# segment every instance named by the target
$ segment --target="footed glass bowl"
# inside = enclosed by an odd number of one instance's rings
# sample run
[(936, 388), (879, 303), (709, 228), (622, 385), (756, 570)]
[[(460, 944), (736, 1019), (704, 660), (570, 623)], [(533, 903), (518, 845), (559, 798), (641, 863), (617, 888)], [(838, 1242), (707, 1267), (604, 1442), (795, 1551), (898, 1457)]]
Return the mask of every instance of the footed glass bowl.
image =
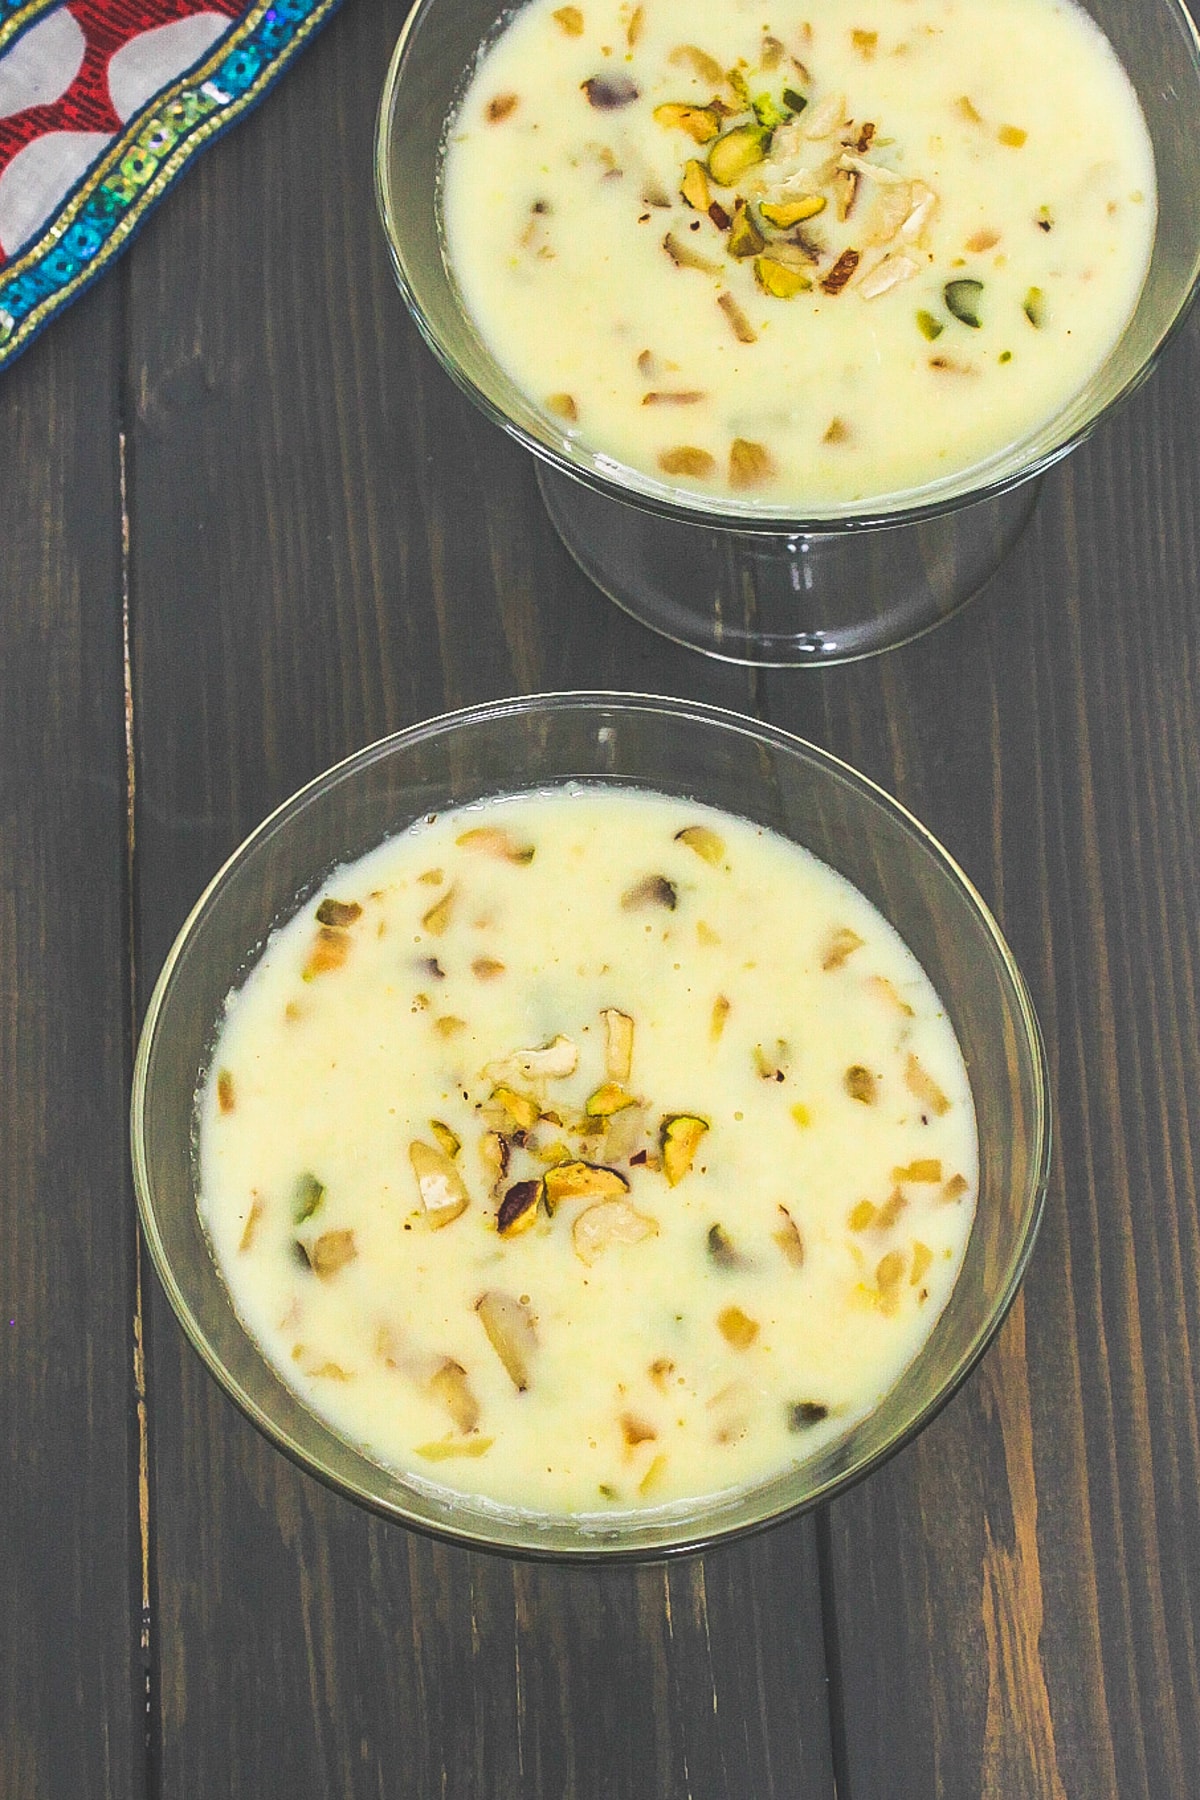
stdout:
[(558, 433), (493, 359), (460, 304), (444, 262), (439, 214), (439, 171), (446, 125), (463, 93), (481, 44), (492, 38), (508, 12), (493, 0), (418, 0), (398, 40), (383, 91), (376, 146), (376, 189), (397, 282), (423, 335), (448, 372), (488, 415), (535, 454), (543, 499), (561, 539), (586, 574), (627, 612), (675, 641), (725, 659), (758, 664), (818, 665), (850, 660), (907, 641), (950, 615), (986, 583), (1021, 534), (1036, 504), (1039, 478), (1144, 379), (1192, 300), (1200, 270), (1200, 216), (1196, 204), (1195, 144), (1200, 133), (1200, 45), (1182, 0), (1081, 0), (1116, 50), (1139, 95), (1156, 156), (1159, 212), (1152, 262), (1135, 314), (1120, 341), (1086, 387), (1038, 430), (966, 472), (902, 494), (799, 516), (760, 500), (682, 495)]
[[(989, 1345), (1015, 1295), (1034, 1241), (1044, 1199), (1051, 1145), (1047, 1077), (1039, 1031), (1022, 978), (980, 897), (944, 850), (900, 805), (835, 758), (784, 733), (735, 714), (673, 700), (586, 692), (516, 699), (437, 718), (372, 745), (315, 780), (264, 822), (216, 875), (179, 934), (151, 998), (136, 1058), (132, 1112), (133, 1169), (143, 1227), (158, 1274), (191, 1342), (227, 1393), (270, 1440), (337, 1491), (395, 1520), (477, 1548), (564, 1559), (652, 1557), (694, 1549), (761, 1527), (810, 1507), (863, 1476), (918, 1432), (956, 1390)], [(240, 1321), (214, 1260), (197, 1210), (196, 1099), (228, 993), (244, 980), (272, 929), (295, 913), (339, 864), (353, 860), (424, 815), (472, 801), (569, 782), (651, 789), (701, 802), (750, 819), (807, 847), (859, 888), (906, 939), (942, 998), (964, 1054), (975, 1098), (980, 1157), (979, 1203), (957, 1286), (926, 1344), (873, 1413), (781, 1476), (692, 1505), (583, 1517), (534, 1514), (432, 1489), (376, 1462), (308, 1409), (278, 1378)]]

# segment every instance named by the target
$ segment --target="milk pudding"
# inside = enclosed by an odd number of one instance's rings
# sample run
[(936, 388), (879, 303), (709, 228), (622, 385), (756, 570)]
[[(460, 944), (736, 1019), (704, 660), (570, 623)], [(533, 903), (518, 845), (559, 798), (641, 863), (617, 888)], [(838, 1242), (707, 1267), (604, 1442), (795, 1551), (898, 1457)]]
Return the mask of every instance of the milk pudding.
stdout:
[(515, 1508), (559, 1516), (678, 1505), (769, 1478), (808, 1458), (875, 1408), (929, 1336), (959, 1273), (975, 1210), (978, 1146), (967, 1069), (940, 1001), (911, 952), (865, 897), (807, 852), (755, 825), (684, 801), (620, 788), (563, 786), (428, 818), (332, 876), (321, 893), (272, 936), (245, 984), (228, 1000), (198, 1104), (200, 1214), (238, 1314), (282, 1379), (343, 1437), (409, 1477)]
[(912, 491), (971, 469), (1028, 438), (1087, 385), (1131, 319), (1149, 264), (1156, 219), (1154, 156), (1136, 94), (1105, 37), (1071, 0), (776, 0), (765, 6), (742, 0), (529, 0), (482, 53), (446, 137), (441, 214), (448, 270), (487, 350), (559, 433), (635, 476), (635, 485), (817, 512)]

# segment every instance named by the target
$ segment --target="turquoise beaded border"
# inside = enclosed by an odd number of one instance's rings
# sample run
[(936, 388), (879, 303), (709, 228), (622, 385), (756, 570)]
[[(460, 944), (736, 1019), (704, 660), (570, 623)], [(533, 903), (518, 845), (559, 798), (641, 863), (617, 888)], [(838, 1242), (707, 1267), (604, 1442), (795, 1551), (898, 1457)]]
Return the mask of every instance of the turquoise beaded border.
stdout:
[[(21, 352), (56, 314), (98, 277), (136, 232), (153, 206), (200, 149), (263, 97), (301, 48), (338, 5), (341, 0), (260, 0), (195, 69), (153, 97), (65, 200), (39, 233), (0, 274), (0, 370)], [(57, 0), (12, 5), (0, 0), (0, 47)]]

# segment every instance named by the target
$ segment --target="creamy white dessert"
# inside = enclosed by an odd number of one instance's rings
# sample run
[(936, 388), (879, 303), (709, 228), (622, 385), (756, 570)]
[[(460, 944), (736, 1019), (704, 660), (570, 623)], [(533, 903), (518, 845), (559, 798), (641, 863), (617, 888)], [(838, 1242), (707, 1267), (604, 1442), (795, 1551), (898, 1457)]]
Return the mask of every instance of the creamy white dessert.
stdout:
[(1069, 0), (821, 0), (758, 6), (744, 0), (530, 1), (483, 53), (447, 134), (442, 180), (446, 259), (464, 306), (493, 357), (563, 434), (653, 485), (817, 511), (912, 491), (987, 462), (1059, 414), (1101, 366), (1131, 317), (1149, 265), (1156, 215), (1153, 151), (1135, 92), (1100, 29)]
[(322, 893), (272, 938), (244, 986), (230, 998), (199, 1103), (200, 1213), (239, 1316), (284, 1380), (340, 1433), (386, 1466), (511, 1507), (562, 1515), (675, 1505), (761, 1481), (806, 1458), (874, 1408), (927, 1339), (955, 1283), (972, 1223), (978, 1175), (974, 1112), (962, 1056), (939, 999), (911, 952), (864, 897), (807, 852), (749, 823), (667, 797), (609, 789), (558, 789), (431, 818), (334, 875)]

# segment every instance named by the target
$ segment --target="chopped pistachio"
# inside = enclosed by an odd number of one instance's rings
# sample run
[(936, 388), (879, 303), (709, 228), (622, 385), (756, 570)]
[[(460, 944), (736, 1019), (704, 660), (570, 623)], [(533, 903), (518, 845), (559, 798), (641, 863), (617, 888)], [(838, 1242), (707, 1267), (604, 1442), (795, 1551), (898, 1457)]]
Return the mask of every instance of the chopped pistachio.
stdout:
[(911, 1270), (909, 1278), (910, 1285), (917, 1286), (921, 1281), (931, 1265), (933, 1258), (933, 1253), (929, 1246), (920, 1241), (915, 1241), (913, 1245)]
[(737, 1251), (728, 1235), (719, 1223), (713, 1223), (707, 1234), (707, 1250), (709, 1257), (716, 1266), (728, 1270), (747, 1267), (746, 1259)]
[(794, 1267), (799, 1268), (803, 1266), (805, 1261), (805, 1246), (803, 1236), (787, 1208), (780, 1203), (776, 1209), (781, 1219), (781, 1225), (772, 1233), (773, 1240), (787, 1261)]
[(660, 1452), (653, 1457), (638, 1485), (638, 1493), (644, 1497), (653, 1494), (661, 1484), (669, 1460), (664, 1452)]
[(474, 1431), (479, 1421), (480, 1407), (471, 1389), (466, 1371), (461, 1364), (447, 1357), (436, 1369), (429, 1382), (429, 1388), (432, 1395), (446, 1410), (456, 1428), (464, 1435)]
[(477, 1300), (475, 1309), (488, 1339), (517, 1390), (522, 1393), (528, 1388), (532, 1361), (538, 1343), (535, 1323), (529, 1305), (520, 1299), (500, 1290), (488, 1290)]
[(322, 1205), (326, 1191), (323, 1183), (312, 1172), (305, 1172), (298, 1177), (293, 1192), (292, 1219), (295, 1224), (301, 1224), (312, 1218)]
[(780, 261), (776, 256), (761, 255), (756, 258), (754, 265), (755, 278), (761, 290), (776, 299), (791, 299), (804, 292), (811, 291), (812, 283), (803, 268)]
[(327, 926), (341, 928), (347, 927), (355, 922), (362, 915), (362, 906), (356, 902), (344, 902), (331, 898), (326, 898), (317, 909), (316, 916), (318, 923)]
[(889, 1314), (895, 1311), (899, 1301), (899, 1287), (904, 1275), (907, 1259), (904, 1252), (895, 1249), (886, 1253), (881, 1259), (875, 1271), (875, 1283), (877, 1291), (877, 1304), (880, 1310)]
[(667, 128), (684, 130), (698, 145), (708, 143), (717, 138), (720, 127), (720, 116), (712, 107), (702, 107), (679, 103), (664, 103), (654, 108), (653, 117), (661, 125)]
[(444, 934), (450, 923), (458, 889), (452, 885), (445, 893), (422, 917), (421, 923), (424, 929), (432, 935), (439, 936)]
[(631, 1070), (634, 1035), (634, 1021), (630, 1016), (615, 1008), (605, 1008), (601, 1013), (605, 1037), (605, 1070), (611, 1081), (621, 1082), (628, 1080)]
[(803, 1129), (808, 1128), (812, 1123), (812, 1115), (809, 1107), (801, 1102), (793, 1104), (790, 1110), (791, 1116), (796, 1124)]
[(519, 97), (513, 93), (506, 93), (493, 97), (487, 104), (485, 110), (485, 116), (490, 123), (498, 123), (509, 117), (519, 104)]
[(458, 1155), (461, 1149), (461, 1141), (451, 1128), (442, 1121), (434, 1119), (430, 1121), (430, 1130), (437, 1143), (446, 1155), (453, 1159)]
[(526, 865), (534, 859), (535, 845), (517, 842), (508, 831), (499, 827), (489, 826), (471, 829), (457, 837), (456, 844), (461, 848), (520, 865)]
[(584, 16), (580, 9), (573, 5), (566, 5), (555, 10), (552, 16), (566, 35), (576, 37), (582, 35), (584, 30)]
[(663, 1393), (667, 1393), (669, 1378), (675, 1371), (675, 1363), (669, 1358), (664, 1356), (655, 1359), (650, 1365), (648, 1373), (653, 1384)]
[(458, 1217), (469, 1205), (469, 1196), (464, 1183), (453, 1162), (444, 1150), (415, 1139), (409, 1144), (409, 1155), (426, 1218), (431, 1228), (440, 1229)]
[(670, 1186), (674, 1187), (690, 1172), (695, 1155), (704, 1136), (709, 1130), (708, 1122), (696, 1115), (678, 1114), (664, 1119), (660, 1135), (663, 1171)]
[(831, 971), (841, 968), (852, 954), (864, 946), (865, 940), (852, 928), (844, 926), (835, 929), (828, 941), (822, 954), (821, 965), (823, 971)]
[(867, 989), (904, 1017), (915, 1017), (914, 1009), (898, 991), (889, 978), (874, 974), (864, 983)]
[(969, 1183), (961, 1174), (955, 1173), (943, 1186), (940, 1199), (946, 1202), (958, 1202), (969, 1190)]
[(767, 450), (763, 445), (754, 441), (736, 437), (731, 444), (728, 470), (730, 485), (735, 489), (744, 489), (760, 486), (774, 475), (774, 466)]
[(819, 194), (808, 194), (791, 199), (760, 203), (760, 211), (770, 224), (782, 230), (786, 230), (823, 212), (828, 204), (826, 198)]
[(721, 265), (694, 249), (675, 232), (668, 231), (662, 241), (662, 246), (676, 266), (690, 268), (706, 273), (715, 274), (720, 272)]
[(357, 1254), (353, 1230), (339, 1229), (323, 1233), (307, 1252), (310, 1265), (315, 1273), (322, 1278), (328, 1278), (354, 1259)]
[(739, 67), (731, 67), (725, 71), (724, 78), (733, 92), (742, 109), (748, 109), (751, 103), (749, 90), (744, 76)]
[(559, 1204), (575, 1198), (606, 1199), (619, 1199), (627, 1193), (629, 1184), (616, 1169), (575, 1159), (549, 1168), (542, 1180), (543, 1196), (548, 1213), (553, 1215)]
[(721, 1334), (733, 1348), (741, 1350), (748, 1348), (758, 1337), (760, 1325), (737, 1306), (730, 1306), (723, 1309), (717, 1318), (717, 1325)]
[(536, 1220), (538, 1205), (542, 1190), (542, 1180), (535, 1178), (517, 1182), (510, 1186), (504, 1196), (497, 1211), (497, 1229), (501, 1236), (515, 1236), (528, 1229)]
[(728, 254), (738, 260), (757, 255), (764, 247), (765, 240), (744, 200), (739, 198), (735, 203), (727, 245)]
[(822, 443), (833, 445), (849, 442), (852, 434), (849, 425), (840, 417), (834, 417), (822, 435)]
[(786, 122), (789, 113), (778, 105), (770, 95), (764, 93), (753, 98), (751, 106), (759, 125), (773, 131), (778, 126)]
[(757, 341), (757, 334), (735, 297), (726, 290), (717, 296), (717, 304), (725, 315), (738, 341), (744, 343), (752, 343)]
[(792, 87), (784, 87), (782, 94), (783, 101), (793, 114), (799, 114), (805, 109), (808, 103), (807, 98)]
[(879, 1209), (868, 1199), (862, 1199), (853, 1206), (848, 1216), (849, 1230), (859, 1233), (868, 1229), (875, 1223)]
[(480, 957), (473, 960), (471, 966), (472, 972), (476, 978), (482, 981), (492, 981), (505, 972), (505, 964), (492, 958)]
[(442, 1015), (434, 1020), (434, 1028), (442, 1038), (448, 1039), (459, 1034), (466, 1029), (466, 1021), (454, 1015)]
[(589, 1095), (585, 1103), (585, 1112), (590, 1117), (607, 1118), (634, 1103), (634, 1097), (615, 1081), (606, 1081)]
[(668, 57), (668, 62), (675, 66), (689, 68), (705, 83), (714, 87), (720, 84), (723, 79), (723, 71), (719, 62), (697, 46), (690, 44), (684, 44), (671, 51)]
[(874, 30), (856, 29), (851, 30), (851, 42), (854, 49), (865, 60), (869, 60), (873, 57), (878, 44), (878, 32)]
[(538, 1102), (529, 1096), (518, 1092), (502, 1082), (494, 1088), (490, 1097), (491, 1101), (504, 1109), (519, 1132), (528, 1132), (539, 1118), (541, 1108)]
[(940, 1183), (942, 1179), (942, 1165), (940, 1159), (932, 1158), (919, 1158), (906, 1165), (897, 1166), (892, 1169), (892, 1179), (896, 1182), (925, 1183)]
[(786, 47), (780, 39), (769, 33), (764, 33), (760, 49), (760, 65), (764, 70), (769, 71), (777, 67), (782, 60), (786, 52)]
[(874, 1222), (874, 1228), (881, 1233), (891, 1229), (909, 1203), (900, 1188), (894, 1188), (887, 1201), (879, 1209)]
[(616, 110), (625, 107), (638, 99), (640, 91), (631, 77), (622, 72), (592, 76), (580, 84), (592, 108), (604, 111)]
[(231, 1071), (224, 1068), (218, 1072), (217, 1083), (217, 1096), (219, 1113), (228, 1114), (235, 1109), (236, 1101), (234, 1079)]
[(800, 1401), (792, 1404), (788, 1410), (788, 1423), (791, 1430), (797, 1432), (809, 1429), (825, 1420), (829, 1415), (829, 1407), (823, 1403), (811, 1401)]
[(604, 1251), (613, 1247), (634, 1245), (659, 1234), (657, 1220), (638, 1212), (626, 1197), (614, 1197), (601, 1200), (583, 1210), (574, 1221), (571, 1234), (575, 1252), (586, 1265), (591, 1266)]
[(707, 162), (709, 175), (718, 186), (731, 187), (750, 169), (764, 160), (771, 141), (771, 130), (757, 123), (747, 124), (737, 126), (720, 136), (710, 149)]
[(925, 309), (919, 309), (915, 316), (918, 327), (924, 337), (929, 341), (933, 341), (937, 339), (945, 328), (944, 323), (936, 318), (932, 313)]
[(1044, 291), (1035, 285), (1029, 289), (1023, 302), (1023, 310), (1031, 325), (1038, 329), (1044, 327), (1046, 315), (1046, 303)]
[(843, 1085), (850, 1098), (865, 1104), (874, 1104), (878, 1098), (878, 1081), (876, 1076), (862, 1064), (855, 1064), (847, 1069), (843, 1078)]
[(939, 1085), (928, 1073), (915, 1054), (910, 1052), (906, 1061), (905, 1082), (911, 1092), (939, 1116), (950, 1110), (951, 1102)]
[(983, 291), (983, 282), (972, 278), (960, 278), (947, 283), (943, 291), (944, 300), (948, 311), (958, 320), (972, 329), (980, 329), (982, 322), (979, 311), (979, 304)]
[(678, 893), (674, 883), (660, 875), (652, 875), (641, 879), (625, 892), (621, 901), (623, 910), (632, 911), (655, 907), (674, 911), (678, 902)]
[(712, 197), (709, 189), (707, 175), (704, 165), (696, 159), (689, 159), (686, 164), (679, 191), (685, 202), (697, 212), (707, 213)]
[(710, 827), (703, 825), (686, 826), (675, 834), (675, 841), (683, 843), (703, 860), (713, 866), (719, 866), (725, 858), (726, 849), (723, 839)]

